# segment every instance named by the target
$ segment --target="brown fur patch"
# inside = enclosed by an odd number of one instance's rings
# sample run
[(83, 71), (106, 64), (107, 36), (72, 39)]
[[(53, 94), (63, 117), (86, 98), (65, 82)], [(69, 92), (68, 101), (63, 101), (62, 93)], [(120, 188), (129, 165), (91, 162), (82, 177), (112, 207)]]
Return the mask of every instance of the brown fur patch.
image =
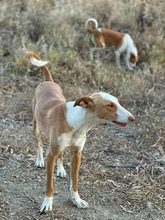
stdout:
[(103, 119), (111, 120), (112, 121), (117, 119), (117, 107), (115, 103), (104, 99), (99, 94), (95, 94), (94, 96), (93, 94), (93, 100), (95, 104), (95, 112), (98, 118)]
[(103, 36), (105, 44), (110, 45), (108, 46), (113, 46), (113, 45), (117, 48), (119, 48), (121, 45), (123, 40), (124, 34), (119, 32), (113, 31), (109, 29), (102, 28), (101, 31), (101, 35)]
[[(65, 114), (66, 116), (66, 102), (64, 97), (63, 96), (61, 88), (56, 84), (53, 82), (43, 82), (36, 88), (36, 92), (35, 94), (37, 102), (36, 102), (34, 108), (33, 106), (34, 112), (34, 117), (41, 130), (47, 137), (51, 139), (50, 134), (52, 132), (52, 128), (54, 127), (57, 128), (53, 130), (54, 134), (58, 135), (58, 134), (70, 132), (72, 130), (71, 129), (66, 121)], [(55, 124), (56, 126), (53, 125)]]

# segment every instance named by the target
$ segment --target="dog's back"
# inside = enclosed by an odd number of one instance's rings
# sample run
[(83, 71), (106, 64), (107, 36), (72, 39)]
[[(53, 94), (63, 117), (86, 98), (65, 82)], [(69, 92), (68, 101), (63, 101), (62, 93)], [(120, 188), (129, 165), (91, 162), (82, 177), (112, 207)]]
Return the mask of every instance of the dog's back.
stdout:
[(60, 123), (59, 120), (66, 110), (66, 101), (64, 97), (61, 89), (60, 86), (53, 81), (51, 74), (45, 65), (46, 61), (41, 61), (39, 57), (34, 53), (34, 52), (30, 51), (26, 54), (33, 64), (36, 65), (41, 68), (42, 71), (44, 76), (44, 82), (40, 83), (36, 88), (32, 106), (33, 112), (33, 120), (40, 129), (49, 139), (50, 130), (54, 122), (51, 120), (54, 119), (55, 123), (61, 125), (61, 121)]
[(103, 36), (105, 40), (105, 44), (109, 45), (110, 46), (114, 45), (116, 47), (114, 48), (119, 48), (121, 45), (123, 40), (124, 34), (119, 32), (113, 31), (109, 29), (103, 28), (101, 28), (101, 33)]

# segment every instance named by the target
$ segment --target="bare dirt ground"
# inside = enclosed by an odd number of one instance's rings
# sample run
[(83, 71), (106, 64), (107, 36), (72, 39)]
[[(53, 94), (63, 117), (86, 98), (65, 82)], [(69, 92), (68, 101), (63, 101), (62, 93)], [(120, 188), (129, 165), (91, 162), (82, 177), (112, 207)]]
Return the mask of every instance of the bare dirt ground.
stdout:
[[(0, 77), (0, 161), (0, 220), (32, 220), (59, 219), (78, 220), (82, 219), (111, 220), (165, 220), (165, 79), (164, 64), (160, 62), (148, 62), (144, 59), (132, 73), (114, 68), (114, 60), (106, 61), (98, 67), (91, 63), (83, 61), (86, 53), (70, 57), (71, 51), (65, 48), (67, 56), (59, 50), (57, 54), (49, 50), (48, 51), (51, 62), (49, 66), (55, 80), (62, 88), (67, 100), (73, 100), (83, 94), (87, 94), (97, 90), (103, 90), (119, 97), (123, 105), (136, 116), (136, 123), (124, 129), (113, 125), (102, 125), (95, 127), (88, 133), (86, 143), (83, 151), (79, 182), (79, 193), (89, 204), (89, 209), (78, 209), (72, 203), (69, 191), (69, 167), (70, 163), (68, 149), (64, 155), (64, 164), (68, 176), (64, 179), (54, 176), (55, 191), (53, 211), (40, 215), (39, 208), (45, 195), (46, 173), (45, 168), (38, 168), (34, 166), (36, 155), (37, 143), (32, 132), (32, 119), (31, 102), (35, 88), (42, 80), (42, 75), (38, 69), (29, 67), (28, 62), (22, 58), (24, 42), (28, 49), (35, 49), (34, 45), (27, 46), (29, 39), (25, 42), (21, 41), (21, 47), (16, 50), (17, 40), (16, 36), (20, 36), (18, 20), (10, 20), (13, 33), (5, 31), (8, 27), (1, 17), (0, 29), (4, 31), (1, 35), (1, 45), (5, 42), (6, 46), (0, 47), (1, 56)], [(30, 14), (28, 6), (23, 1), (21, 10)], [(46, 164), (46, 153), (50, 143), (45, 139), (44, 155)], [(5, 0), (2, 6), (3, 10), (10, 9)], [(42, 54), (47, 54), (43, 48), (35, 40)], [(24, 31), (31, 27), (24, 23)], [(19, 1), (14, 1), (18, 11)], [(87, 43), (80, 48), (86, 51), (85, 47)], [(80, 22), (84, 24), (85, 16)]]
[[(0, 163), (1, 171), (0, 175), (1, 189), (1, 196), (0, 205), (1, 219), (122, 219), (164, 219), (164, 167), (165, 163), (164, 158), (164, 139), (159, 139), (159, 132), (164, 132), (164, 118), (165, 114), (164, 105), (164, 98), (158, 108), (155, 104), (155, 114), (149, 115), (150, 105), (154, 105), (157, 100), (154, 102), (138, 103), (138, 98), (135, 99), (135, 103), (130, 110), (136, 115), (137, 119), (136, 123), (124, 129), (109, 125), (104, 125), (93, 128), (88, 134), (87, 141), (85, 145), (80, 173), (80, 185), (79, 187), (80, 195), (90, 203), (89, 209), (81, 210), (73, 206), (70, 198), (69, 189), (69, 156), (67, 151), (65, 154), (65, 167), (67, 171), (67, 178), (63, 179), (55, 177), (55, 191), (53, 210), (51, 213), (40, 215), (38, 210), (44, 196), (46, 175), (45, 168), (39, 169), (34, 167), (37, 143), (32, 132), (32, 121), (31, 102), (33, 95), (34, 88), (39, 82), (41, 75), (39, 72), (35, 77), (18, 77), (11, 76), (2, 78), (5, 83), (1, 90), (1, 148)], [(157, 90), (158, 97), (164, 92), (160, 86)], [(155, 123), (163, 124), (156, 132)], [(70, 93), (75, 93), (76, 87), (72, 86)], [(45, 155), (48, 146), (48, 142), (45, 143)], [(69, 88), (65, 85), (64, 94)], [(90, 91), (90, 87), (85, 89)]]

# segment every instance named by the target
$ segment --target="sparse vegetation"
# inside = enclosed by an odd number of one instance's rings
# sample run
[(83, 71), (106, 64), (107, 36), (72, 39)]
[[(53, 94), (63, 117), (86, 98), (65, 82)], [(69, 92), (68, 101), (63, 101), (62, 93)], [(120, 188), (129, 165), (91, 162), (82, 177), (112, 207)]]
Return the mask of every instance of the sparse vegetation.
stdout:
[[(165, 1), (148, 0), (138, 0), (134, 1), (128, 0), (95, 0), (91, 1), (83, 0), (36, 0), (22, 1), (16, 0), (10, 1), (0, 0), (0, 87), (1, 101), (0, 105), (1, 119), (1, 131), (0, 162), (1, 167), (0, 214), (2, 219), (112, 219), (163, 220), (165, 215), (165, 85)], [(31, 102), (35, 88), (42, 79), (40, 71), (30, 65), (24, 55), (26, 50), (33, 50), (43, 58), (50, 61), (49, 67), (54, 79), (62, 88), (67, 99), (72, 100), (82, 95), (101, 90), (111, 93), (119, 98), (124, 106), (128, 108), (137, 118), (135, 125), (129, 127), (124, 130), (117, 127), (104, 125), (94, 128), (88, 135), (86, 146), (84, 150), (80, 179), (80, 193), (89, 203), (91, 207), (87, 210), (80, 210), (74, 207), (69, 200), (69, 155), (66, 151), (65, 164), (68, 175), (66, 180), (56, 179), (56, 192), (53, 211), (43, 216), (38, 215), (38, 209), (43, 197), (45, 188), (45, 169), (36, 170), (33, 165), (36, 152), (36, 142), (31, 130), (32, 113), (31, 108)], [(84, 24), (89, 17), (95, 17), (100, 25), (115, 30), (129, 33), (134, 40), (140, 53), (140, 59), (135, 72), (130, 72), (124, 69), (120, 70), (115, 67), (113, 48), (108, 48), (101, 52), (100, 65), (93, 63), (90, 59), (91, 36), (86, 32)]]

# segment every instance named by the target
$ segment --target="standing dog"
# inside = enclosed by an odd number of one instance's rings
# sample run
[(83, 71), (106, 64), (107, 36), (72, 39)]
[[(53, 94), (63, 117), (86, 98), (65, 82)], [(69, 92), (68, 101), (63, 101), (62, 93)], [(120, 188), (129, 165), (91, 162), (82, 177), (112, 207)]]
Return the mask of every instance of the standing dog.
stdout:
[[(95, 49), (104, 49), (106, 45), (115, 47), (115, 51), (116, 65), (120, 68), (121, 68), (120, 63), (120, 57), (122, 53), (126, 52), (125, 58), (126, 64), (129, 70), (133, 70), (133, 67), (135, 67), (138, 60), (138, 54), (137, 49), (132, 39), (129, 34), (126, 34), (110, 30), (111, 29), (102, 28), (98, 28), (98, 23), (96, 19), (92, 18), (91, 18), (87, 20), (85, 25), (87, 29), (87, 31), (93, 34), (92, 40), (95, 45)], [(92, 28), (94, 25), (94, 29)]]
[(66, 102), (61, 89), (53, 80), (48, 68), (45, 66), (48, 62), (39, 60), (41, 59), (33, 52), (29, 51), (27, 55), (33, 65), (40, 67), (44, 76), (44, 81), (38, 85), (35, 91), (35, 95), (33, 101), (33, 130), (35, 131), (38, 142), (38, 148), (37, 153), (36, 166), (40, 167), (44, 166), (43, 151), (42, 147), (43, 147), (42, 141), (39, 133), (42, 132), (49, 138), (50, 144), (50, 149), (47, 155), (47, 174), (46, 195), (40, 209), (41, 212), (45, 211), (52, 210), (53, 196), (54, 192), (53, 181), (53, 177), (55, 161), (57, 160), (57, 175), (63, 177), (67, 176), (63, 165), (63, 151), (66, 147), (70, 147), (71, 159), (71, 174), (70, 190), (73, 203), (79, 208), (85, 208), (89, 205), (85, 200), (81, 199), (78, 193), (78, 178), (81, 159), (81, 155), (86, 139), (86, 133), (94, 126), (101, 123), (114, 123), (124, 128), (129, 123), (134, 121), (135, 119), (133, 115), (119, 104), (118, 100), (113, 96), (104, 92), (98, 92), (91, 95), (87, 95), (79, 98), (75, 101)]

